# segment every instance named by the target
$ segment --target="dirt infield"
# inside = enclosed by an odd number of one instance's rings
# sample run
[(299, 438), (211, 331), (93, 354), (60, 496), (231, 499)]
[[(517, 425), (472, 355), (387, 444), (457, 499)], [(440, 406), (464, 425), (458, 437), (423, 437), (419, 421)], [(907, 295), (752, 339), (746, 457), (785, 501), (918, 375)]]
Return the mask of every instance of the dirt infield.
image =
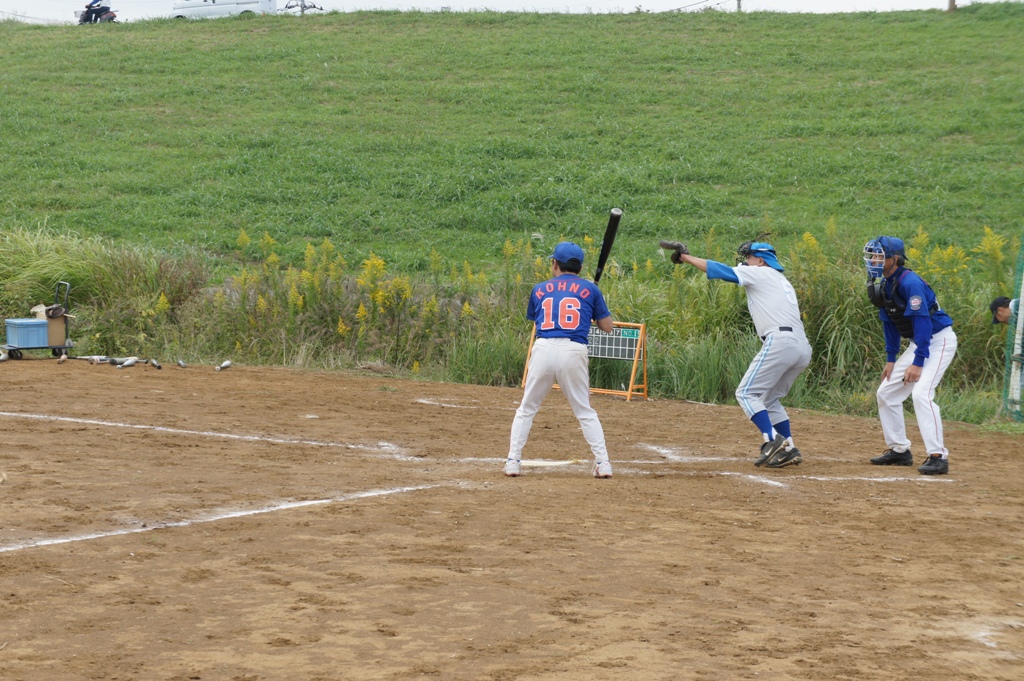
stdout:
[(805, 464), (775, 471), (752, 467), (754, 430), (737, 408), (595, 397), (616, 469), (613, 480), (592, 479), (585, 442), (561, 394), (551, 394), (534, 427), (526, 459), (585, 463), (527, 468), (518, 480), (500, 474), (519, 391), (279, 369), (91, 366), (80, 360), (25, 359), (1, 364), (0, 525), (0, 680), (534, 679), (1024, 679), (1024, 441), (947, 423), (952, 474), (938, 479), (866, 464), (884, 444), (875, 421), (803, 412), (791, 413)]

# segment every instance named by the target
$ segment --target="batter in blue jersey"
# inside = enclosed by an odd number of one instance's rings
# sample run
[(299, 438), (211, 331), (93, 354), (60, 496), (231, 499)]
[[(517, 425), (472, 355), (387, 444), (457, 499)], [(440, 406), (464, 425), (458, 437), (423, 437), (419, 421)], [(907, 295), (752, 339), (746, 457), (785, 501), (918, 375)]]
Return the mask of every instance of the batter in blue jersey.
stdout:
[(587, 346), (591, 320), (600, 320), (611, 317), (600, 289), (594, 283), (580, 278), (576, 273), (567, 272), (534, 286), (527, 309), (527, 318), (535, 322), (536, 338), (566, 338)]
[(568, 400), (594, 456), (594, 477), (610, 478), (612, 474), (602, 426), (596, 412), (590, 405), (588, 335), (593, 321), (602, 332), (609, 333), (614, 329), (612, 319), (600, 289), (592, 282), (579, 278), (585, 253), (577, 244), (564, 242), (557, 245), (551, 256), (552, 278), (535, 286), (531, 293), (527, 309), (527, 318), (534, 323), (536, 336), (529, 359), (523, 398), (513, 421), (510, 447), (504, 470), (505, 476), (516, 477), (521, 474), (521, 457), (536, 413), (556, 382)]

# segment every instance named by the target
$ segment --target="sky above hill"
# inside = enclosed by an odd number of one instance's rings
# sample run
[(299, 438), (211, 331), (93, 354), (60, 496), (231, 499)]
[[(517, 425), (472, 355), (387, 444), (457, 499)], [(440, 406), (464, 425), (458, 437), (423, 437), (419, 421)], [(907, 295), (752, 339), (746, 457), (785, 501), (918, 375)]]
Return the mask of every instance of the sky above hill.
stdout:
[[(637, 10), (659, 12), (675, 10), (694, 11), (710, 8), (734, 12), (740, 2), (744, 11), (763, 11), (827, 13), (905, 10), (946, 9), (949, 0), (629, 0), (456, 0), (308, 0), (328, 10), (349, 11), (377, 9), (439, 11), (443, 10), (464, 11), (488, 9), (498, 11), (532, 11), (556, 13), (629, 13)], [(75, 22), (74, 12), (84, 7), (86, 0), (0, 0), (0, 19), (18, 19), (34, 23)], [(121, 22), (171, 15), (174, 0), (110, 0), (110, 5), (118, 12)], [(278, 10), (283, 10), (289, 0), (277, 0)], [(972, 3), (968, 0), (957, 0), (961, 7)], [(995, 0), (974, 0), (983, 2)]]

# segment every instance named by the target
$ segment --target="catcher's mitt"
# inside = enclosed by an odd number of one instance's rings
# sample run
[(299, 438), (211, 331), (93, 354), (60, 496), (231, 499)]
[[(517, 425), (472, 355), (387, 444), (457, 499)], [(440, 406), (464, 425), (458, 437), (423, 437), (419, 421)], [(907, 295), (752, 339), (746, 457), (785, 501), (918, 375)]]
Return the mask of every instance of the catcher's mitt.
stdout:
[(689, 251), (686, 245), (677, 241), (673, 241), (661, 240), (659, 243), (662, 248), (673, 251), (670, 257), (671, 261), (676, 264), (680, 264), (682, 261), (681, 255), (689, 255)]

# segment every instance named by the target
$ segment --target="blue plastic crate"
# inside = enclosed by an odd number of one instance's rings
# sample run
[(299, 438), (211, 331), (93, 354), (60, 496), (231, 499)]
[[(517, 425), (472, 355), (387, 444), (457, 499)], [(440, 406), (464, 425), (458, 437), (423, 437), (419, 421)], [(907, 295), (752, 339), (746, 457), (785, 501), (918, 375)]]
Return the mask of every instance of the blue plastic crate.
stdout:
[(6, 343), (8, 347), (13, 349), (22, 348), (44, 348), (49, 347), (48, 338), (48, 323), (46, 319), (26, 318), (22, 319), (6, 319)]

